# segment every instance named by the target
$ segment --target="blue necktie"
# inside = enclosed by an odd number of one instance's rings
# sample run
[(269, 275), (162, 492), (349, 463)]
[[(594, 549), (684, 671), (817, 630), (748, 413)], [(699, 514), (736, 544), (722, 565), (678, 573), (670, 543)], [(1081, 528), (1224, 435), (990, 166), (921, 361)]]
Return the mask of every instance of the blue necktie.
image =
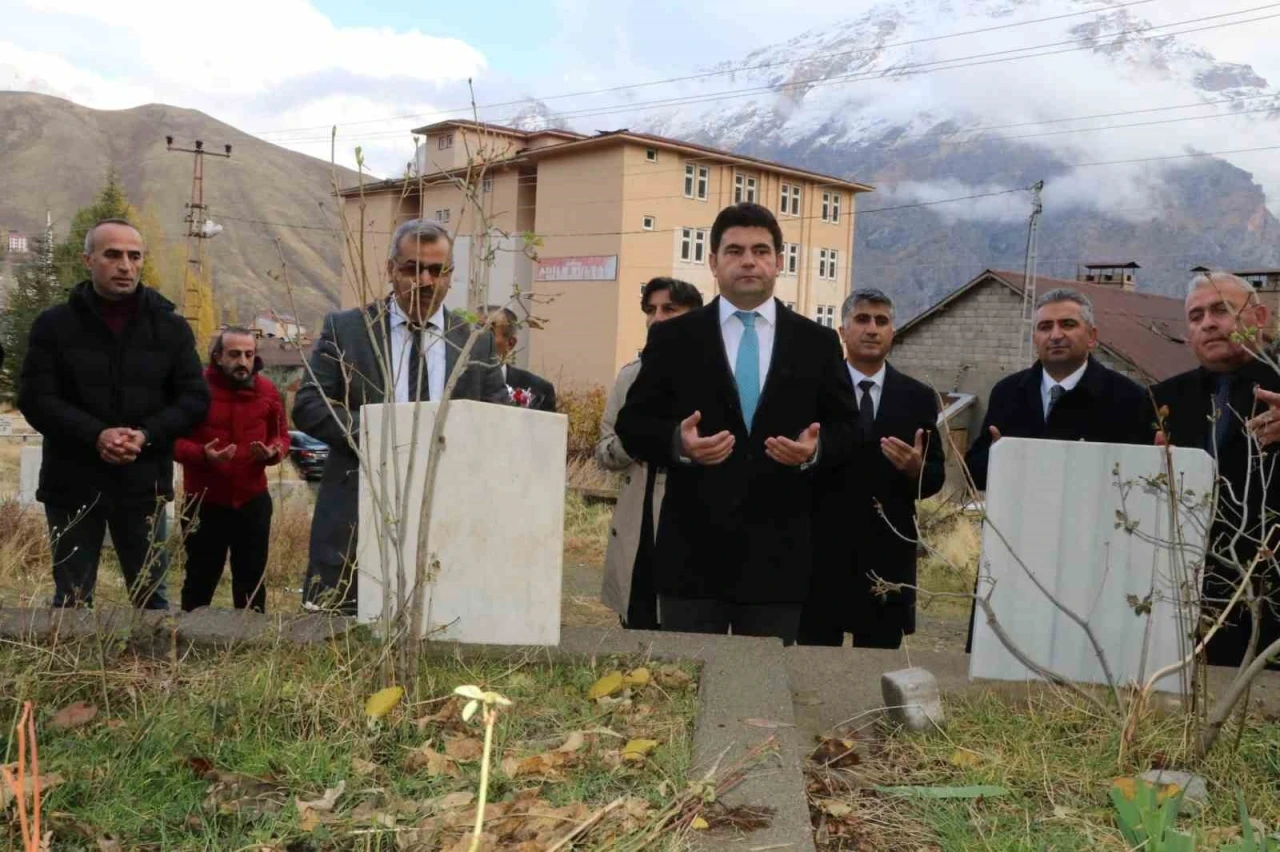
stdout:
[(1232, 374), (1218, 374), (1215, 378), (1215, 390), (1213, 398), (1213, 413), (1214, 419), (1210, 446), (1206, 449), (1213, 455), (1215, 445), (1220, 451), (1227, 441), (1232, 414), (1229, 409)]
[(754, 311), (736, 311), (734, 315), (741, 320), (744, 328), (737, 354), (735, 368), (735, 378), (738, 390), (744, 422), (750, 431), (760, 394), (759, 357), (759, 346), (755, 323), (757, 315)]

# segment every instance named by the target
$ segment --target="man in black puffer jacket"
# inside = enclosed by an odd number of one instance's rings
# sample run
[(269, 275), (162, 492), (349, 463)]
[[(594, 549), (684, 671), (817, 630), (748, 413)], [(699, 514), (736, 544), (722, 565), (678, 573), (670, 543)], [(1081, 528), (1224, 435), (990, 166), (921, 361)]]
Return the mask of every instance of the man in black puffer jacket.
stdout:
[(43, 435), (43, 450), (37, 497), (45, 506), (51, 536), (55, 585), (54, 606), (91, 606), (104, 532), (108, 528), (135, 606), (167, 610), (164, 577), (168, 565), (162, 546), (165, 534), (164, 502), (173, 499), (173, 443), (203, 420), (210, 401), (190, 327), (165, 297), (140, 283), (144, 247), (140, 233), (122, 219), (99, 222), (87, 232), (83, 259), (92, 276), (74, 288), (67, 302), (43, 311), (33, 323), (19, 385), (18, 406), (30, 425)]

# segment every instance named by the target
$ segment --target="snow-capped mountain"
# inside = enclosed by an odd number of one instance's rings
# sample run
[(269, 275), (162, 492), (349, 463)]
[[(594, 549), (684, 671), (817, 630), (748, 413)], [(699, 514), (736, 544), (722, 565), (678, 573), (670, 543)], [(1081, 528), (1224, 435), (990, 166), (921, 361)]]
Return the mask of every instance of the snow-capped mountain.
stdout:
[[(878, 285), (894, 292), (909, 315), (988, 266), (1021, 268), (1030, 197), (1023, 192), (876, 213), (876, 209), (993, 193), (1045, 181), (1039, 272), (1070, 279), (1077, 263), (1100, 259), (1134, 260), (1142, 265), (1139, 287), (1176, 293), (1197, 263), (1235, 268), (1280, 265), (1277, 223), (1266, 202), (1280, 203), (1280, 152), (1248, 150), (1280, 145), (1280, 93), (1251, 67), (1213, 55), (1236, 40), (1280, 31), (1280, 8), (1195, 4), (1157, 0), (892, 0), (840, 25), (791, 38), (658, 92), (644, 92), (646, 118), (631, 125), (872, 183), (878, 192), (860, 197), (855, 275), (858, 286)], [(1218, 157), (1190, 157), (1186, 154), (1227, 151)]]

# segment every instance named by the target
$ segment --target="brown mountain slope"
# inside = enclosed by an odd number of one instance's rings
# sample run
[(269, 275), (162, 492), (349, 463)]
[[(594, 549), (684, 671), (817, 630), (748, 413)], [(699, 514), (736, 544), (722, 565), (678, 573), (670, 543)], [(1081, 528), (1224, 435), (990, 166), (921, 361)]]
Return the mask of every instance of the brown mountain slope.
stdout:
[[(232, 159), (205, 157), (205, 199), (211, 218), (226, 230), (205, 243), (219, 306), (232, 308), (243, 322), (265, 308), (292, 313), (285, 286), (268, 275), (281, 269), (275, 240), (278, 236), (289, 266), (298, 315), (312, 329), (323, 312), (337, 306), (340, 281), (340, 236), (325, 229), (337, 226), (329, 163), (266, 143), (197, 111), (156, 104), (118, 111), (95, 111), (58, 98), (28, 93), (0, 91), (0, 226), (34, 234), (43, 229), (46, 207), (52, 212), (56, 237), (63, 238), (74, 211), (90, 202), (102, 186), (108, 169), (115, 168), (131, 201), (140, 211), (144, 225), (157, 225), (167, 244), (161, 273), (173, 278), (181, 275), (186, 208), (191, 192), (192, 155), (166, 151), (165, 135), (174, 135), (176, 146), (191, 147), (193, 139), (203, 139), (207, 150), (221, 151), (224, 143), (233, 145)], [(340, 168), (337, 180), (345, 186), (354, 182), (354, 172)], [(311, 229), (255, 224), (263, 222), (312, 225)], [(180, 292), (180, 282), (166, 282), (166, 291)]]

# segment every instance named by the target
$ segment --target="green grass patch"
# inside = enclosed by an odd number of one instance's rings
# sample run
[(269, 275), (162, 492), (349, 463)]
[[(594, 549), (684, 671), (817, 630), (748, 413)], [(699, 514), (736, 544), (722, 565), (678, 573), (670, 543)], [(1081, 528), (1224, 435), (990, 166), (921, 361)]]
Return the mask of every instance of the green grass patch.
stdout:
[[(831, 840), (822, 849), (874, 848), (840, 843), (851, 838), (871, 839), (892, 849), (895, 833), (911, 836), (914, 845), (901, 847), (952, 850), (1127, 850), (1117, 827), (1109, 795), (1114, 779), (1156, 768), (1184, 768), (1206, 777), (1210, 801), (1201, 813), (1186, 806), (1178, 827), (1198, 837), (1198, 849), (1213, 850), (1240, 834), (1236, 792), (1242, 792), (1251, 817), (1268, 832), (1280, 831), (1280, 720), (1252, 715), (1241, 733), (1238, 750), (1232, 749), (1233, 728), (1206, 760), (1196, 763), (1184, 743), (1183, 717), (1151, 715), (1143, 723), (1133, 747), (1121, 763), (1119, 731), (1087, 704), (1059, 690), (1036, 689), (1015, 699), (990, 690), (948, 698), (946, 730), (923, 736), (894, 732), (861, 739), (857, 765), (813, 771), (821, 802), (834, 798), (852, 807), (849, 811), (827, 804), (841, 819), (827, 818)], [(994, 785), (1007, 788), (1011, 795), (978, 799), (888, 798), (866, 791), (873, 784), (941, 786)]]
[[(496, 728), (489, 800), (514, 810), (565, 809), (558, 818), (566, 823), (619, 797), (629, 797), (628, 824), (605, 822), (577, 848), (594, 846), (596, 834), (623, 835), (687, 785), (696, 694), (692, 668), (654, 667), (654, 681), (604, 705), (585, 698), (600, 673), (636, 662), (552, 663), (520, 657), (484, 663), (438, 660), (423, 663), (416, 694), (409, 694), (386, 718), (371, 724), (365, 715), (365, 701), (380, 685), (380, 647), (352, 638), (320, 647), (246, 650), (168, 660), (143, 657), (123, 648), (101, 650), (96, 643), (51, 648), (0, 644), (0, 744), (6, 764), (18, 757), (14, 728), (24, 700), (35, 707), (41, 773), (62, 776), (43, 801), (46, 826), (55, 832), (54, 849), (96, 849), (103, 838), (113, 838), (127, 849), (397, 849), (411, 829), (448, 847), (474, 819), (475, 806), (455, 803), (442, 812), (442, 796), (479, 791), (481, 725), (460, 720), (461, 701), (450, 696), (456, 685), (473, 684), (504, 694), (515, 703), (501, 715)], [(576, 731), (582, 744), (540, 772), (509, 777), (499, 766), (559, 750)], [(314, 801), (341, 782), (346, 785), (333, 810), (307, 823), (295, 800)], [(56, 724), (57, 711), (82, 701), (98, 710), (91, 721), (64, 729)], [(635, 737), (658, 740), (659, 746), (643, 761), (622, 760), (623, 745)], [(458, 758), (425, 761), (427, 751)], [(11, 843), (17, 838), (15, 820), (8, 821)], [(507, 816), (509, 825), (531, 817)]]

